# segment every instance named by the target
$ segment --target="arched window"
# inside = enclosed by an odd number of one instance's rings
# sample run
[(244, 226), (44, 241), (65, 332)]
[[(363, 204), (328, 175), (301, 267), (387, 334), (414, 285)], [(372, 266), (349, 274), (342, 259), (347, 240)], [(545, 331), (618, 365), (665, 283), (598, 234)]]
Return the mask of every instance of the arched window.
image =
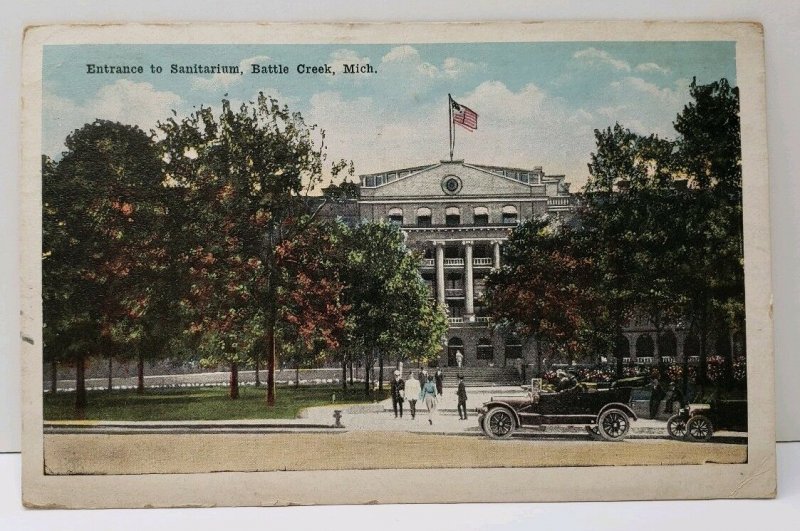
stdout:
[(691, 358), (699, 356), (700, 350), (700, 343), (699, 338), (695, 335), (688, 335), (684, 340), (682, 356), (683, 355), (682, 361), (684, 358), (692, 362)]
[(517, 208), (512, 205), (507, 205), (502, 208), (502, 224), (518, 224), (518, 215)]
[(661, 335), (658, 340), (659, 355), (662, 359), (667, 358), (671, 358), (671, 361), (675, 361), (677, 354), (677, 342), (675, 334), (670, 329)]
[(393, 223), (400, 225), (404, 224), (403, 223), (403, 212), (401, 208), (391, 208), (388, 213), (388, 220)]
[(460, 209), (457, 207), (447, 207), (445, 211), (445, 224), (448, 226), (456, 226), (460, 225)]
[(482, 360), (494, 360), (494, 353), (493, 346), (490, 339), (484, 337), (478, 340), (477, 349), (477, 359)]
[(488, 225), (489, 221), (489, 213), (487, 207), (475, 207), (473, 211), (473, 221), (475, 225)]
[(636, 345), (636, 354), (637, 358), (652, 358), (654, 351), (654, 343), (652, 337), (648, 334), (642, 334), (637, 338)]
[(421, 207), (417, 209), (416, 214), (417, 226), (422, 227), (431, 227), (431, 210), (426, 207)]
[(621, 335), (616, 338), (615, 343), (615, 357), (621, 358), (625, 358), (629, 357), (630, 353), (630, 343), (628, 339), (624, 336)]

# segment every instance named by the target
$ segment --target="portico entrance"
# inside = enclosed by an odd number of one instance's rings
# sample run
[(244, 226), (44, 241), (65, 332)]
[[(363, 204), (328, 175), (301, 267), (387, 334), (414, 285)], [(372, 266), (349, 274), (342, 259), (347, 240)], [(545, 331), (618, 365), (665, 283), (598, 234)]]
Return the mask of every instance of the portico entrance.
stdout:
[(463, 340), (457, 337), (452, 337), (448, 342), (448, 354), (447, 365), (453, 367), (457, 366), (456, 354), (459, 350), (464, 355), (464, 345)]

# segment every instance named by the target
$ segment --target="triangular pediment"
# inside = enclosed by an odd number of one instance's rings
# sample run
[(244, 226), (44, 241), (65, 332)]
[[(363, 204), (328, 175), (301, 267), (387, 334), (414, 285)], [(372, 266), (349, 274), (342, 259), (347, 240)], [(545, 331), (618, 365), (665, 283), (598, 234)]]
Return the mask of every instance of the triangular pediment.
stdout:
[(381, 197), (437, 197), (481, 196), (502, 195), (531, 195), (532, 186), (506, 176), (501, 173), (461, 162), (452, 162), (448, 161), (426, 167), (418, 168), (408, 172), (390, 172), (382, 175), (393, 176), (375, 180), (375, 185), (362, 188), (362, 196)]

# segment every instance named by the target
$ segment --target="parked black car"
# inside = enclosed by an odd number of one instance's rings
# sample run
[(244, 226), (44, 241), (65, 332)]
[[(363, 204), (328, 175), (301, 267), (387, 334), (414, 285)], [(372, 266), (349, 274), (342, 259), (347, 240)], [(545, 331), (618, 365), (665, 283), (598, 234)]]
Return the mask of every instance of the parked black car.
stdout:
[(632, 389), (642, 384), (642, 379), (632, 378), (615, 382), (606, 389), (589, 388), (580, 384), (571, 389), (558, 392), (544, 392), (530, 393), (526, 396), (502, 397), (495, 397), (480, 408), (478, 420), (480, 428), (488, 436), (494, 438), (508, 438), (517, 428), (527, 428), (545, 425), (586, 425), (590, 434), (612, 442), (624, 439), (630, 428), (630, 423), (638, 418), (629, 405)]
[(668, 433), (672, 438), (694, 442), (704, 442), (710, 440), (715, 430), (747, 431), (747, 400), (714, 400), (709, 403), (690, 404), (668, 419), (667, 424)]

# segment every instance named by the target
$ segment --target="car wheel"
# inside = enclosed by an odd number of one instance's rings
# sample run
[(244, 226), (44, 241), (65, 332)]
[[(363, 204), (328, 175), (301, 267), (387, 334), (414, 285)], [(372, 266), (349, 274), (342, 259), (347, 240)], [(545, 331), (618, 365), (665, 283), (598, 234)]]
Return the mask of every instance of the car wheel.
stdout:
[(484, 421), (484, 430), (491, 438), (498, 439), (510, 437), (515, 428), (515, 421), (511, 412), (505, 408), (500, 407), (491, 410), (487, 415)]
[(710, 419), (702, 415), (695, 415), (688, 420), (686, 424), (686, 435), (688, 439), (694, 442), (704, 442), (710, 440), (713, 434), (713, 426)]
[(677, 414), (670, 417), (667, 422), (667, 431), (672, 438), (681, 440), (685, 439), (687, 431), (686, 428), (687, 422), (683, 415)]
[(605, 440), (612, 441), (620, 441), (626, 436), (630, 428), (630, 421), (628, 415), (620, 409), (609, 409), (601, 413), (598, 419), (597, 424), (600, 434)]

